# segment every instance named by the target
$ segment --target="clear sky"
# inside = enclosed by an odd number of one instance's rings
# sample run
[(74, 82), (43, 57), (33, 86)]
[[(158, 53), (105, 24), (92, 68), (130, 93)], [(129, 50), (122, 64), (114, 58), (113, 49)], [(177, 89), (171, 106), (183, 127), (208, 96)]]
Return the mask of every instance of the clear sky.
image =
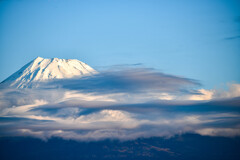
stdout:
[(199, 80), (204, 86), (204, 88), (211, 88), (218, 87), (230, 82), (240, 82), (240, 0), (234, 0), (131, 0), (54, 0), (2, 0), (0, 3), (0, 81), (2, 81), (25, 64), (38, 56), (46, 58), (51, 58), (53, 57), (71, 59), (78, 59), (88, 64), (96, 69), (100, 66), (107, 66), (119, 64), (132, 64), (141, 63), (148, 67), (152, 67), (171, 74), (178, 75)]

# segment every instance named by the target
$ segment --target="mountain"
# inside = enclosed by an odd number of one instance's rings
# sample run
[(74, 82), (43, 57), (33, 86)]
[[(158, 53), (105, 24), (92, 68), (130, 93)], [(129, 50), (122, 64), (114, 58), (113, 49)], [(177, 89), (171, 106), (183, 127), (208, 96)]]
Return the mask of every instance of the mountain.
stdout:
[(78, 77), (89, 76), (97, 73), (97, 71), (92, 68), (88, 65), (87, 64), (75, 59), (57, 59), (59, 58), (46, 59), (39, 57), (36, 58), (24, 66), (19, 70), (10, 76), (2, 82), (1, 81), (1, 86), (19, 88), (27, 88), (36, 87), (37, 82), (41, 82), (54, 79), (58, 79), (69, 78)]

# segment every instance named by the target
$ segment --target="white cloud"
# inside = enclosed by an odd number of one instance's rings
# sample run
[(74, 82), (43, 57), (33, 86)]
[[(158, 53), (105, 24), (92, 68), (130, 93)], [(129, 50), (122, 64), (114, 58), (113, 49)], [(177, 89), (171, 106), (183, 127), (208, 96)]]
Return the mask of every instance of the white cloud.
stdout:
[(178, 99), (193, 100), (197, 101), (212, 100), (230, 99), (231, 98), (240, 97), (240, 84), (228, 84), (228, 88), (227, 90), (219, 89), (210, 89), (212, 90), (200, 89), (198, 90), (199, 94), (185, 95), (176, 98)]
[(240, 84), (236, 84), (236, 83), (234, 84), (228, 84), (228, 90), (214, 90), (213, 93), (214, 93), (213, 95), (213, 99), (224, 99), (231, 98), (240, 97)]
[(188, 100), (195, 100), (199, 101), (206, 100), (211, 100), (213, 98), (214, 92), (215, 91), (210, 90), (200, 89), (198, 90), (200, 94), (198, 95), (190, 95), (188, 98)]
[(201, 135), (214, 136), (219, 136), (230, 137), (239, 136), (240, 134), (240, 128), (205, 128), (197, 130), (195, 132)]
[[(167, 137), (190, 132), (203, 135), (218, 136), (233, 136), (240, 135), (239, 128), (240, 130), (239, 120), (240, 114), (229, 106), (223, 106), (224, 113), (220, 106), (213, 109), (202, 102), (200, 107), (196, 108), (199, 103), (204, 101), (223, 100), (240, 96), (240, 84), (232, 84), (227, 91), (223, 90), (208, 90), (202, 89), (198, 90), (198, 95), (194, 92), (180, 92), (171, 87), (170, 92), (159, 92), (148, 90), (142, 92), (118, 92), (114, 93), (104, 92), (81, 92), (80, 90), (56, 89), (45, 89), (3, 90), (0, 94), (0, 118), (4, 119), (0, 122), (0, 136), (4, 135), (19, 136), (32, 136), (41, 138), (45, 140), (52, 137), (59, 137), (67, 139), (84, 140), (96, 140), (108, 138), (116, 138), (124, 140), (142, 137), (161, 136)], [(191, 103), (187, 103), (190, 99)], [(128, 89), (123, 90), (128, 91)]]
[(77, 91), (66, 91), (63, 98), (63, 101), (77, 99), (79, 99), (87, 101), (105, 101), (114, 102), (116, 101), (109, 96), (111, 95), (95, 95), (92, 93), (80, 93)]
[(47, 102), (43, 100), (35, 100), (34, 104), (25, 105), (17, 106), (13, 106), (10, 108), (6, 108), (1, 111), (0, 116), (19, 116), (24, 114), (35, 107), (41, 106), (42, 105), (47, 104)]

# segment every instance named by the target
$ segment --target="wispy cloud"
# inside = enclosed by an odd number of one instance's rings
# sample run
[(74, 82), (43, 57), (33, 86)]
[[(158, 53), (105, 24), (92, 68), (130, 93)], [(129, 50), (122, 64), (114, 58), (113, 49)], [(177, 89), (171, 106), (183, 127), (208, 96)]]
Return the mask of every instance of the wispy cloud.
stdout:
[(232, 40), (239, 39), (240, 37), (240, 35), (235, 36), (229, 37), (224, 38), (224, 40)]

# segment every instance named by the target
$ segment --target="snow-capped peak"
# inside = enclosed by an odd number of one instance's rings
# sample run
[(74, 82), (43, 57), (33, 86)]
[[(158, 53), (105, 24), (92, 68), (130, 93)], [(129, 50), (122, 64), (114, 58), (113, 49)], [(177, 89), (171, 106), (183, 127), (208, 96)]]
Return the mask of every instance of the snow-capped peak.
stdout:
[(88, 65), (87, 64), (75, 59), (61, 59), (57, 58), (47, 59), (40, 57), (35, 58), (35, 59), (24, 66), (1, 83), (12, 87), (23, 88), (27, 88), (32, 87), (32, 82), (40, 82), (53, 79), (71, 78), (76, 77), (89, 76), (97, 73), (97, 71), (96, 71)]

